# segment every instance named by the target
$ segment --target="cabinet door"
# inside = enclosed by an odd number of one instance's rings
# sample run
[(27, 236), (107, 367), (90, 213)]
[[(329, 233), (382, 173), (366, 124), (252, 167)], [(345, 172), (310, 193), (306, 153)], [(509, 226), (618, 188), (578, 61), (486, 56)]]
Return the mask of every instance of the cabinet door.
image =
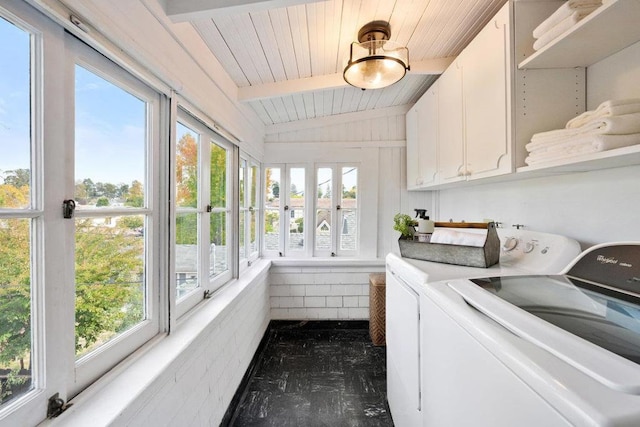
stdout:
[(418, 116), (417, 123), (419, 147), (418, 160), (421, 182), (423, 188), (437, 183), (438, 161), (437, 155), (438, 133), (438, 101), (439, 85), (437, 80), (423, 96), (418, 103)]
[(472, 179), (512, 172), (512, 167), (508, 121), (510, 110), (508, 83), (510, 70), (509, 63), (510, 59), (508, 47), (509, 43), (509, 5), (507, 4), (489, 23), (468, 46), (460, 58), (463, 70), (462, 80), (464, 107), (464, 116), (466, 152), (466, 175)]
[(464, 141), (462, 87), (462, 65), (458, 59), (439, 77), (438, 118), (439, 127), (438, 144), (438, 157), (439, 179), (441, 183), (446, 183), (464, 180)]
[(407, 185), (408, 190), (417, 189), (420, 184), (420, 172), (418, 160), (419, 158), (418, 123), (418, 106), (417, 104), (407, 112), (405, 117), (406, 125), (406, 163)]

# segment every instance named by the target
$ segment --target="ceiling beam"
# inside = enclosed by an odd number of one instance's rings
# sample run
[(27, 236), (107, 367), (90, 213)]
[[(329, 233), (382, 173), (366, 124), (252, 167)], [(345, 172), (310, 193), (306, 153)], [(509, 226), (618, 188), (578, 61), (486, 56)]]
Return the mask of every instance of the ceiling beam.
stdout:
[[(326, 75), (283, 81), (263, 84), (238, 88), (238, 100), (242, 102), (246, 102), (313, 91), (335, 89), (348, 86), (348, 84), (344, 81), (342, 73), (335, 73)], [(422, 74), (437, 75), (442, 73), (453, 61), (456, 57), (446, 57), (413, 62), (410, 65), (411, 68), (409, 74), (417, 75)]]
[(164, 5), (165, 12), (172, 22), (181, 22), (212, 18), (218, 16), (241, 13), (254, 12), (260, 10), (280, 8), (327, 0), (214, 0), (161, 0), (160, 3)]

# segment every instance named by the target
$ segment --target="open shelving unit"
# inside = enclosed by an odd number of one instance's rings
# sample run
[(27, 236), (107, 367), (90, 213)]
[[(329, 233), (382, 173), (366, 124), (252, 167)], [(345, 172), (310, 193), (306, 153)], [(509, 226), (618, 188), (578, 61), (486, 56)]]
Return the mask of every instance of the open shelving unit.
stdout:
[(640, 0), (613, 0), (604, 4), (557, 38), (524, 60), (517, 66), (521, 69), (563, 68), (582, 67), (587, 67), (631, 45), (640, 40)]

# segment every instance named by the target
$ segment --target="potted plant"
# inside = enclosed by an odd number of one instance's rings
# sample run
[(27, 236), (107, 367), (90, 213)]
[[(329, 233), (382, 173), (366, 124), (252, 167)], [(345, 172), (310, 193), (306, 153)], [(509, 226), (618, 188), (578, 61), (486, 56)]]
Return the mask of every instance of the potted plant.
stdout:
[(400, 239), (408, 240), (412, 240), (415, 232), (415, 228), (416, 222), (408, 215), (399, 213), (394, 216), (394, 230), (399, 231), (401, 235)]

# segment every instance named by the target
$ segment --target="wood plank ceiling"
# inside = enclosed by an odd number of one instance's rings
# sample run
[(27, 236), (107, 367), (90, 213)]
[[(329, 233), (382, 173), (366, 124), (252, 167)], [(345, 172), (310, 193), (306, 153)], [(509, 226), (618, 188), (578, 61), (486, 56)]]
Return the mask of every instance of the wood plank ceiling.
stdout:
[[(335, 78), (341, 74), (348, 59), (350, 42), (356, 41), (358, 29), (372, 20), (387, 20), (391, 26), (391, 39), (409, 48), (410, 64), (416, 64), (422, 61), (457, 56), (461, 51), (507, 0), (336, 0), (316, 1), (310, 0), (306, 3), (281, 7), (281, 2), (266, 2), (260, 7), (234, 11), (224, 10), (191, 15), (188, 19), (199, 33), (211, 51), (240, 89), (246, 93), (245, 99), (267, 125), (414, 103), (437, 78), (439, 74), (425, 74), (421, 72), (409, 72), (403, 80), (387, 88), (363, 91), (340, 82), (331, 85), (321, 84), (319, 89), (309, 90), (320, 79)], [(259, 96), (252, 96), (258, 89), (278, 82), (292, 82), (285, 91)]]

